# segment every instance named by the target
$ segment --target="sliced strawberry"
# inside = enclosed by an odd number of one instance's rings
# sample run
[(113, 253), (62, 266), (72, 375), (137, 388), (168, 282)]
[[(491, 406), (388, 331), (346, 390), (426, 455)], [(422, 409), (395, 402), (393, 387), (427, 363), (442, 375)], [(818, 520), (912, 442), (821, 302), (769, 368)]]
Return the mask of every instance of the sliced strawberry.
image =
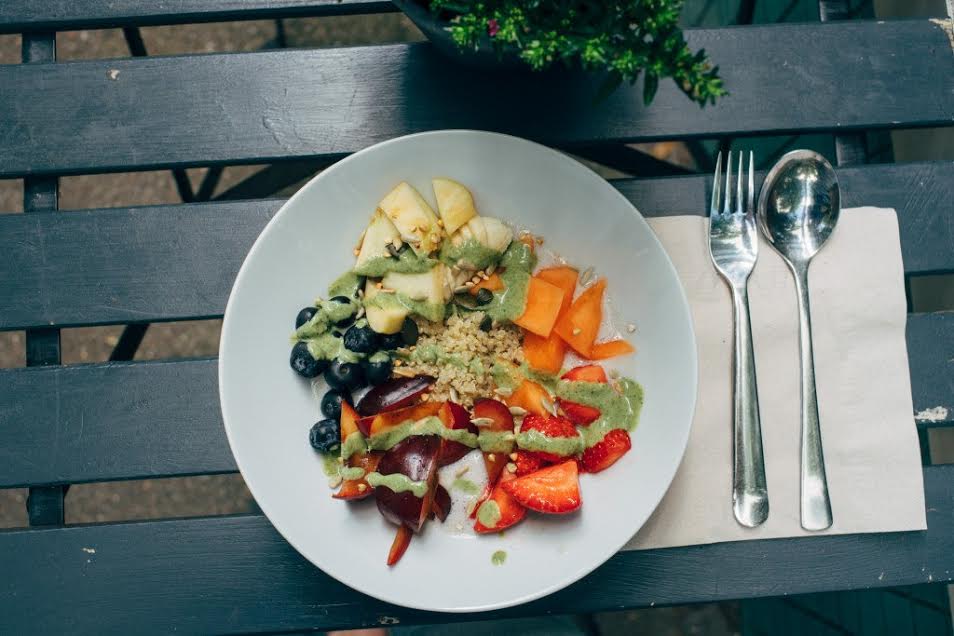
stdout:
[(516, 454), (516, 458), (514, 462), (516, 466), (516, 476), (522, 476), (534, 472), (542, 468), (545, 464), (537, 453), (520, 450)]
[(562, 514), (571, 512), (579, 508), (582, 503), (578, 480), (578, 469), (576, 461), (571, 459), (562, 463), (544, 468), (528, 475), (501, 482), (501, 487), (518, 502), (527, 508), (543, 513)]
[[(499, 519), (493, 527), (484, 526), (478, 518), (473, 529), (479, 533), (499, 532), (521, 521), (526, 514), (526, 509), (504, 490), (504, 485), (513, 482), (517, 477), (512, 473), (505, 471), (497, 484), (488, 500), (480, 504), (481, 506), (493, 501), (499, 511)], [(474, 510), (479, 512), (480, 505)]]
[[(560, 407), (569, 419), (575, 424), (583, 426), (588, 425), (600, 417), (601, 411), (594, 407), (559, 398), (558, 402)], [(583, 365), (570, 370), (561, 377), (565, 380), (598, 383), (607, 383), (608, 379), (603, 368), (598, 365)]]
[(561, 379), (572, 381), (579, 381), (599, 383), (607, 383), (608, 379), (602, 367), (598, 365), (583, 365), (574, 368), (565, 373)]
[[(572, 422), (565, 418), (557, 416), (541, 416), (534, 414), (529, 414), (524, 418), (521, 428), (521, 432), (536, 430), (549, 438), (570, 437), (578, 437), (578, 433)], [(559, 463), (565, 460), (564, 456), (542, 451), (534, 451), (535, 455), (541, 460), (547, 463)]]
[(582, 467), (586, 472), (595, 473), (604, 470), (613, 464), (631, 449), (632, 444), (629, 433), (621, 429), (613, 429), (601, 441), (584, 451), (581, 460)]
[(399, 526), (395, 537), (388, 554), (387, 565), (392, 566), (398, 562), (406, 551), (413, 536), (413, 531), (405, 525)]
[(601, 414), (600, 410), (594, 407), (567, 400), (558, 399), (558, 403), (560, 407), (570, 421), (577, 425), (583, 426), (588, 425), (599, 418)]

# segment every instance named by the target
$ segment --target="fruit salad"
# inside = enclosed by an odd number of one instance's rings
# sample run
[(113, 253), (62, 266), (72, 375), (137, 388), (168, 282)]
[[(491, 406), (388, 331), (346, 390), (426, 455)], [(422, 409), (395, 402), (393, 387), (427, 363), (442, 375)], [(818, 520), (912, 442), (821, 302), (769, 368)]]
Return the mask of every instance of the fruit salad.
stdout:
[(397, 527), (386, 563), (394, 566), (430, 519), (443, 524), (454, 513), (455, 529), (480, 534), (499, 533), (531, 515), (568, 515), (583, 507), (579, 474), (604, 472), (628, 453), (643, 401), (641, 385), (604, 369), (600, 361), (635, 353), (634, 346), (615, 329), (604, 310), (607, 281), (543, 250), (543, 237), (514, 229), (505, 221), (478, 213), (471, 191), (454, 180), (436, 177), (432, 184), (437, 213), (420, 191), (403, 181), (381, 200), (354, 249), (355, 265), (332, 283), (325, 296), (297, 313), (290, 362), (293, 372), (316, 383), (323, 418), (309, 429), (310, 444), (322, 459), (336, 498), (354, 506), (373, 498), (382, 516)]

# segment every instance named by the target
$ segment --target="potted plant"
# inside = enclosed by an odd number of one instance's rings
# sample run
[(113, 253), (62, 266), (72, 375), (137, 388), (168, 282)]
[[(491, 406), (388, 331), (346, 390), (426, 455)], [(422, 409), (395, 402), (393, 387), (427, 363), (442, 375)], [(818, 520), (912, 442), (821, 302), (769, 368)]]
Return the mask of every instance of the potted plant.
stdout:
[(600, 92), (605, 95), (623, 82), (634, 83), (643, 75), (643, 99), (647, 105), (653, 100), (660, 79), (671, 78), (690, 99), (703, 106), (726, 94), (716, 68), (711, 65), (703, 49), (694, 53), (688, 46), (678, 25), (683, 0), (393, 0), (441, 51), (471, 65), (541, 70), (558, 63), (606, 74), (606, 79)]

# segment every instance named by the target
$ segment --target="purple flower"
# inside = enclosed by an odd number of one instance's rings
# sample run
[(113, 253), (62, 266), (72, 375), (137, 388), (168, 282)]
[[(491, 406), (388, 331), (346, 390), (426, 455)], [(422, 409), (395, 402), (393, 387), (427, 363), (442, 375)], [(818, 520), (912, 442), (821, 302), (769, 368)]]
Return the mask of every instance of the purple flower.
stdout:
[(498, 23), (496, 19), (490, 19), (487, 24), (487, 32), (490, 37), (494, 37), (499, 31), (499, 27)]

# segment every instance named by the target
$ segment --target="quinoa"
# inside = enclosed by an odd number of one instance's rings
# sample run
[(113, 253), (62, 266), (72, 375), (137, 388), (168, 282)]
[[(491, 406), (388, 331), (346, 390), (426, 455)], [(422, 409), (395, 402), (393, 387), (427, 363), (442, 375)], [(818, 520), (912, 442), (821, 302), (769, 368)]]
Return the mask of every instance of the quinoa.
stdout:
[[(498, 325), (485, 332), (478, 327), (485, 316), (481, 311), (463, 315), (453, 315), (441, 323), (418, 320), (420, 336), (415, 347), (398, 350), (405, 363), (396, 369), (397, 374), (419, 375), (424, 373), (437, 379), (430, 392), (431, 399), (439, 401), (452, 400), (468, 408), (472, 406), (475, 398), (492, 397), (496, 386), (493, 380), (491, 370), (496, 361), (500, 360), (519, 365), (524, 361), (519, 328), (513, 325)], [(439, 351), (445, 360), (435, 360), (426, 355), (421, 359), (412, 357), (415, 352)]]

